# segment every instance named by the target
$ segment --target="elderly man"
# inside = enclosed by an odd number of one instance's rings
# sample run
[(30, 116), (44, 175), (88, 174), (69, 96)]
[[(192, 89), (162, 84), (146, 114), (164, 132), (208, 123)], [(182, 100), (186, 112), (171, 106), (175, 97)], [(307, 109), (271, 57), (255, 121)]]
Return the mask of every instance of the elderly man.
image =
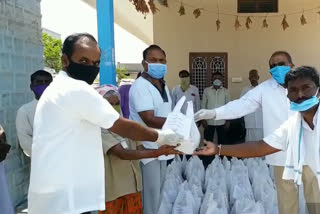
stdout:
[(49, 72), (42, 70), (38, 70), (31, 75), (31, 81), (30, 88), (34, 94), (35, 99), (28, 103), (20, 107), (17, 113), (16, 120), (16, 126), (17, 134), (21, 148), (22, 148), (24, 153), (28, 156), (31, 156), (32, 145), (33, 129), (33, 122), (37, 104), (42, 94), (48, 86), (53, 80), (52, 76)]
[(33, 214), (75, 214), (105, 209), (105, 196), (103, 155), (101, 135), (101, 128), (107, 129), (123, 137), (139, 141), (146, 140), (155, 142), (173, 144), (182, 138), (170, 130), (161, 131), (144, 127), (135, 122), (122, 118), (103, 97), (98, 94), (91, 85), (99, 72), (100, 56), (100, 49), (94, 37), (89, 34), (83, 33), (68, 36), (64, 42), (62, 52), (62, 61), (63, 69), (41, 96), (37, 106), (34, 122), (34, 132), (32, 148), (31, 174), (28, 198), (29, 206), (29, 212)]
[[(246, 131), (246, 135), (245, 140), (248, 141), (255, 141), (263, 139), (263, 135), (262, 112), (260, 107), (258, 110), (253, 113), (244, 116), (245, 125)], [(249, 74), (250, 86), (245, 87), (242, 91), (240, 97), (244, 96), (246, 93), (258, 86), (259, 82), (259, 75), (257, 70), (254, 69), (249, 71)]]
[(254, 157), (258, 157), (282, 151), (286, 153), (286, 157), (285, 161), (286, 167), (281, 175), (281, 179), (293, 181), (300, 186), (303, 182), (304, 190), (304, 194), (307, 204), (309, 214), (320, 214), (320, 193), (319, 188), (320, 180), (320, 158), (319, 154), (320, 144), (320, 125), (319, 102), (319, 74), (313, 67), (303, 66), (287, 73), (285, 81), (285, 86), (288, 90), (288, 97), (290, 101), (290, 109), (296, 113), (286, 121), (276, 130), (272, 133), (266, 136), (263, 140), (235, 145), (217, 145), (210, 143), (200, 151), (195, 153), (199, 155), (213, 155), (217, 154), (245, 158)]

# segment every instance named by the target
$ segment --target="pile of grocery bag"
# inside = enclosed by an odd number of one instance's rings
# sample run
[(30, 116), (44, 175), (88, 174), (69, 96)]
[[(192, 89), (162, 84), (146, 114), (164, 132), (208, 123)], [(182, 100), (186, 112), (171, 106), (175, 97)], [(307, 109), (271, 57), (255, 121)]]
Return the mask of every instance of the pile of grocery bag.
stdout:
[(217, 155), (210, 165), (205, 169), (201, 160), (196, 156), (191, 157), (188, 162), (184, 156), (182, 160), (177, 156), (173, 162), (168, 166), (165, 180), (162, 189), (162, 197), (159, 209), (158, 214), (249, 214), (278, 214), (277, 195), (271, 171), (263, 159), (259, 158), (239, 160), (234, 158), (230, 161), (225, 157), (222, 159)]

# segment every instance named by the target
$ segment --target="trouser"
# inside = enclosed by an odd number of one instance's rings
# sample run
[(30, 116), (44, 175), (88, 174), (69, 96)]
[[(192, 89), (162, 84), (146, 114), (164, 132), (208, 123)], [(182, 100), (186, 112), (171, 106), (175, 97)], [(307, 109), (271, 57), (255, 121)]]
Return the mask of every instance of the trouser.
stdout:
[[(299, 214), (299, 197), (298, 190), (296, 186), (292, 180), (286, 180), (282, 179), (284, 167), (278, 166), (274, 166), (275, 185), (276, 184), (278, 200), (279, 214)], [(320, 193), (317, 178), (312, 171), (309, 166), (303, 166), (302, 179), (304, 190), (304, 195), (309, 213), (310, 214), (320, 214)]]
[[(210, 141), (213, 142), (215, 130), (217, 130), (218, 145), (219, 144), (224, 144), (224, 140), (225, 132), (224, 125), (218, 126), (216, 126), (208, 125), (206, 129), (205, 127), (204, 134), (204, 138), (206, 141)], [(214, 156), (202, 156), (201, 159), (203, 162), (205, 168), (211, 163), (214, 158)]]
[(143, 212), (145, 214), (156, 214), (160, 205), (161, 195), (161, 189), (165, 178), (166, 168), (166, 161), (153, 160), (145, 165), (142, 163), (140, 163), (141, 168), (142, 172), (142, 180), (143, 188), (142, 192)]
[(263, 129), (261, 128), (246, 128), (246, 135), (245, 140), (246, 142), (253, 141), (259, 141), (263, 139)]
[(205, 127), (204, 134), (204, 138), (205, 140), (213, 142), (215, 130), (217, 130), (218, 144), (223, 144), (224, 142), (224, 138), (225, 132), (224, 125), (218, 126), (216, 126), (208, 125), (206, 129)]

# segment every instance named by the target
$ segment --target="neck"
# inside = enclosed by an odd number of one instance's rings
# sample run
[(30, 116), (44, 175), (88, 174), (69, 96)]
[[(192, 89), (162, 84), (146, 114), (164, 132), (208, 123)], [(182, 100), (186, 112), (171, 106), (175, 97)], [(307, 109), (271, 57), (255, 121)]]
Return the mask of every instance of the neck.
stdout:
[(301, 113), (303, 117), (303, 118), (307, 123), (310, 127), (312, 129), (314, 128), (313, 119), (318, 109), (319, 105), (318, 103), (317, 105), (306, 111)]

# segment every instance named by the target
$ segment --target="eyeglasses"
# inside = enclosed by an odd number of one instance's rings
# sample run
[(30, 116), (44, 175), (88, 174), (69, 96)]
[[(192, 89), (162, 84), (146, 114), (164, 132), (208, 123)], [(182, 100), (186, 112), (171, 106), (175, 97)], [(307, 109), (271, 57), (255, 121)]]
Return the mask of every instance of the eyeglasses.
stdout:
[(277, 66), (283, 66), (287, 64), (284, 62), (277, 62), (279, 63), (275, 63), (270, 65), (270, 69), (271, 69)]

